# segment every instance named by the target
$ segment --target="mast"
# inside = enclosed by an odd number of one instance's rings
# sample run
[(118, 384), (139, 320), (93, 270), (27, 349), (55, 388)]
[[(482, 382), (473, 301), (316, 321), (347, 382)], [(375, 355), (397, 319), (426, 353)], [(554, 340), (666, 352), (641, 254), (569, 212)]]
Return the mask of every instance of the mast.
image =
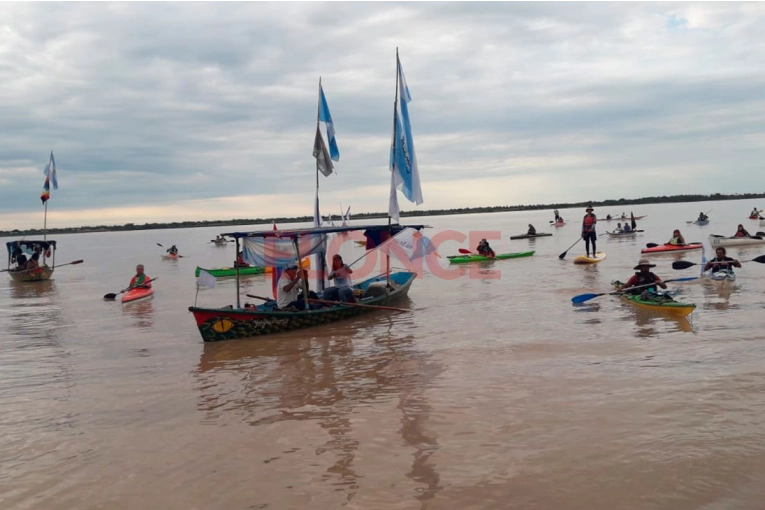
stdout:
[[(396, 72), (394, 104), (393, 129), (393, 136), (394, 144), (398, 143), (397, 128), (397, 109), (399, 86), (399, 67), (400, 65), (398, 47), (396, 49)], [(391, 289), (390, 278), (390, 259), (389, 250), (386, 253), (386, 288)], [(388, 217), (388, 230), (389, 238), (392, 237), (392, 220), (389, 210)], [(391, 179), (393, 179), (393, 173), (391, 173)]]
[[(324, 290), (324, 282), (326, 266), (325, 255), (325, 250), (320, 250), (316, 255), (317, 264), (316, 289), (318, 293)], [(321, 217), (319, 205), (319, 159), (315, 157), (316, 163), (316, 193), (315, 200), (314, 223), (314, 227), (321, 227)], [(317, 105), (317, 133), (320, 128), (321, 89), (321, 76), (319, 80), (319, 85)], [(302, 270), (301, 260), (298, 257), (298, 267)]]

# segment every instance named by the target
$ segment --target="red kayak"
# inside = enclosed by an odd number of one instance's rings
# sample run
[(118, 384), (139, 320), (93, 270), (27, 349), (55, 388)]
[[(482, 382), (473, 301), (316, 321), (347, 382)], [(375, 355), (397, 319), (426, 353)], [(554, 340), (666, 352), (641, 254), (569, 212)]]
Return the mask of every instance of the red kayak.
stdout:
[(121, 300), (122, 304), (150, 297), (154, 294), (153, 288), (143, 288), (137, 287), (126, 291)]
[(680, 252), (700, 249), (703, 247), (703, 243), (691, 243), (682, 245), (678, 245), (666, 243), (667, 244), (660, 245), (653, 247), (642, 249), (641, 254), (659, 253), (676, 252)]

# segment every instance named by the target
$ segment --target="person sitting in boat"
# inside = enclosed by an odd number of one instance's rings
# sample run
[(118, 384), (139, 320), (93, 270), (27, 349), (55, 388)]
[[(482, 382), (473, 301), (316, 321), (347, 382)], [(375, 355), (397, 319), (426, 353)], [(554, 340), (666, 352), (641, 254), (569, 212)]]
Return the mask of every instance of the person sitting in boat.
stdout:
[(606, 217), (606, 220), (611, 220), (613, 219), (611, 215), (609, 213)]
[(352, 284), (350, 276), (354, 271), (344, 263), (341, 255), (335, 254), (332, 260), (332, 269), (328, 277), (329, 280), (334, 280), (334, 286), (324, 290), (324, 299), (331, 301), (351, 302), (349, 303), (357, 302), (353, 293)]
[(528, 224), (527, 236), (528, 235), (536, 235), (536, 233), (537, 233), (535, 228), (532, 224)]
[(741, 264), (738, 260), (727, 256), (726, 248), (722, 247), (718, 247), (716, 250), (716, 256), (708, 261), (704, 267), (704, 271), (708, 271), (711, 270), (712, 274), (722, 270), (726, 270), (732, 272), (732, 268), (735, 267), (740, 268)]
[[(301, 291), (303, 285), (300, 280), (305, 280), (306, 288), (308, 285), (307, 270), (299, 270), (297, 264), (293, 264), (287, 267), (279, 279), (277, 285), (277, 305), (280, 310), (298, 311), (305, 310), (305, 302), (304, 295)], [(309, 299), (318, 299), (318, 295), (313, 291), (309, 290)], [(319, 305), (309, 303), (309, 309), (319, 308)]]
[(27, 268), (27, 263), (28, 263), (26, 255), (22, 254), (21, 254), (16, 257), (16, 266), (15, 271), (25, 271)]
[(672, 298), (665, 294), (659, 294), (656, 289), (656, 286), (666, 290), (666, 285), (657, 275), (650, 271), (650, 268), (655, 267), (649, 260), (644, 258), (639, 260), (638, 264), (633, 268), (637, 271), (625, 284), (621, 291), (633, 295), (640, 295), (644, 299), (656, 299), (659, 295), (668, 301)]
[(484, 237), (479, 243), (476, 250), (480, 255), (493, 258), (495, 257), (495, 252), (491, 248), (487, 240)]
[(622, 228), (622, 232), (624, 233), (628, 233), (632, 231), (632, 229), (629, 223), (625, 222)]
[(751, 213), (750, 214), (750, 218), (758, 218), (760, 215), (760, 211), (755, 207)]
[(704, 222), (708, 220), (708, 216), (703, 212), (701, 212), (697, 221), (698, 222)]
[(132, 277), (130, 281), (129, 288), (137, 287), (138, 288), (152, 288), (151, 279), (144, 271), (144, 265), (139, 263), (136, 267), (136, 275)]
[(615, 230), (614, 233), (622, 233), (623, 231), (622, 225), (621, 222), (618, 222)]
[(39, 260), (40, 255), (39, 252), (34, 252), (36, 253), (33, 253), (30, 259), (27, 263), (25, 269), (27, 270), (31, 270), (36, 269), (40, 267)]
[(686, 243), (685, 239), (684, 238), (678, 229), (673, 230), (673, 235), (672, 237), (668, 242), (667, 244), (676, 245), (685, 245)]
[(246, 262), (245, 261), (243, 257), (243, 251), (240, 251), (234, 263), (234, 268), (239, 268), (250, 267), (250, 265)]
[(178, 254), (178, 250), (176, 246), (174, 245), (172, 245), (169, 249), (165, 250), (172, 256), (177, 256)]
[(748, 238), (752, 236), (745, 229), (742, 224), (739, 224), (736, 232), (733, 237), (740, 238)]

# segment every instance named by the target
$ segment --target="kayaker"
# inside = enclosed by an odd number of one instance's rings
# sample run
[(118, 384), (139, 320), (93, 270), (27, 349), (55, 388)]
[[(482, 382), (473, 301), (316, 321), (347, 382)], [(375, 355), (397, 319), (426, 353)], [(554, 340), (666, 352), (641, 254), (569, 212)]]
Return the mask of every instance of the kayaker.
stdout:
[(478, 246), (477, 246), (476, 250), (479, 254), (484, 256), (493, 258), (495, 257), (495, 253), (489, 245), (488, 241), (485, 238), (480, 241)]
[(142, 288), (152, 288), (151, 282), (150, 284), (151, 279), (148, 275), (144, 273), (144, 265), (140, 264), (136, 266), (136, 275), (132, 277), (130, 281), (129, 288), (135, 287)]
[(656, 290), (656, 286), (666, 290), (666, 285), (657, 275), (649, 270), (657, 265), (650, 263), (649, 259), (640, 259), (638, 263), (633, 269), (639, 271), (631, 276), (622, 289), (623, 292), (635, 295), (646, 295), (657, 294)]
[(748, 238), (752, 236), (745, 229), (742, 224), (739, 224), (736, 232), (733, 237), (740, 238)]
[(536, 235), (536, 233), (537, 233), (535, 228), (532, 224), (528, 224), (527, 236), (528, 235)]
[(176, 246), (174, 245), (172, 245), (167, 251), (166, 249), (167, 253), (168, 253), (173, 256), (177, 256), (178, 254), (178, 250)]
[(332, 261), (332, 269), (328, 277), (329, 280), (334, 280), (334, 287), (327, 288), (324, 292), (325, 299), (333, 301), (352, 302), (357, 302), (353, 293), (350, 275), (354, 272), (349, 266), (344, 263), (341, 255), (335, 254)]
[(760, 214), (759, 215), (760, 211), (755, 207), (751, 213), (750, 214), (750, 218), (758, 218)]
[(732, 267), (736, 267), (741, 268), (741, 263), (736, 259), (727, 256), (726, 248), (722, 247), (718, 247), (716, 250), (716, 257), (708, 261), (704, 268), (704, 272), (709, 270), (713, 273), (723, 270), (727, 270), (732, 272)]
[(685, 245), (686, 243), (685, 239), (684, 238), (678, 229), (673, 230), (673, 235), (672, 237), (668, 242), (667, 244), (674, 245)]
[(606, 217), (606, 220), (611, 220), (613, 219), (611, 215), (609, 213)]
[(597, 235), (595, 229), (597, 221), (596, 215), (592, 212), (595, 210), (591, 206), (587, 206), (586, 210), (586, 214), (583, 219), (582, 228), (582, 238), (585, 240), (587, 256), (589, 257), (590, 251), (590, 242), (592, 245), (592, 253), (594, 257), (597, 253), (596, 246)]
[(708, 220), (708, 216), (703, 212), (701, 212), (697, 221), (698, 222), (704, 222)]

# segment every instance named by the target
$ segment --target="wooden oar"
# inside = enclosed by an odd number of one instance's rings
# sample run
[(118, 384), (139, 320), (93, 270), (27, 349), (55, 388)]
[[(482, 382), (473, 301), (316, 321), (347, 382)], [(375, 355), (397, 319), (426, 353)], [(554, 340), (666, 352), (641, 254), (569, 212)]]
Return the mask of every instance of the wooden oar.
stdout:
[(393, 307), (378, 305), (371, 305), (358, 303), (344, 302), (331, 301), (318, 299), (310, 299), (309, 297), (309, 302), (315, 302), (319, 303), (335, 305), (356, 307), (376, 309), (395, 311), (403, 312), (407, 312), (412, 311), (407, 309)]
[[(142, 285), (134, 285), (115, 293), (108, 293), (104, 295), (104, 299), (109, 300), (114, 300), (118, 294), (121, 294), (133, 288), (139, 287)], [(152, 283), (160, 278), (158, 277), (153, 279), (152, 279), (147, 283)]]
[(265, 301), (272, 301), (275, 299), (266, 297), (264, 297), (250, 294), (246, 294), (246, 296), (253, 298), (259, 299)]
[[(77, 260), (69, 263), (63, 264), (58, 265), (53, 267), (53, 269), (69, 265), (73, 265), (80, 264), (84, 262), (84, 260)], [(23, 273), (29, 271), (33, 271), (39, 268), (33, 268), (31, 269), (27, 269), (20, 271), (17, 272), (19, 273)], [(9, 271), (16, 272), (15, 270), (11, 269), (0, 269), (0, 272), (5, 272)], [(39, 266), (42, 267), (46, 267), (44, 266)]]
[[(701, 265), (703, 264), (687, 261), (676, 261), (672, 263), (673, 269), (679, 270), (686, 269), (697, 265)], [(765, 254), (760, 256), (754, 258), (754, 259), (739, 261), (741, 263), (750, 262), (765, 263)], [(714, 264), (721, 264), (719, 263), (713, 263)]]
[[(600, 296), (609, 295), (621, 295), (625, 293), (624, 291), (615, 291), (617, 292), (601, 293), (590, 293), (577, 295), (572, 298), (572, 303), (577, 304), (585, 302)], [(690, 281), (698, 279), (698, 277), (687, 277), (685, 278), (680, 278), (676, 279), (664, 280), (663, 283), (679, 282)], [(630, 290), (639, 288), (648, 287), (656, 285), (656, 283), (651, 283), (638, 286), (630, 287)]]

